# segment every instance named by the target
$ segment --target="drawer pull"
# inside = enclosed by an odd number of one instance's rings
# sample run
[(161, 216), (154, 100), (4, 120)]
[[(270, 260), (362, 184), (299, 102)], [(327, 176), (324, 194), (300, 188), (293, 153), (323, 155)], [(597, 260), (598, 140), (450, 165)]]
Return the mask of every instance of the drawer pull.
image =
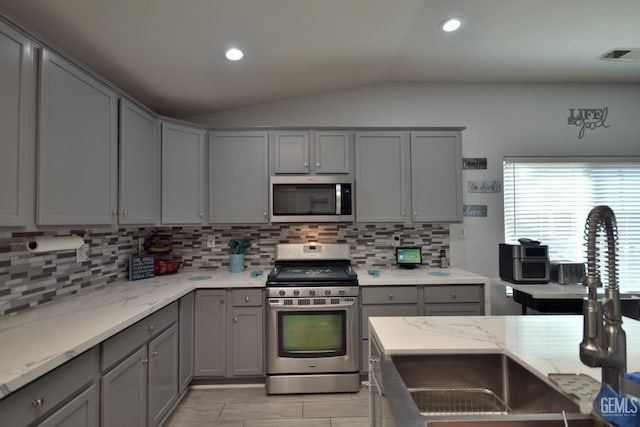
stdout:
[(393, 294), (388, 294), (388, 298), (389, 300), (393, 300), (394, 298)]
[(249, 296), (245, 296), (245, 299), (244, 297), (245, 302), (249, 302), (250, 300)]
[(151, 332), (153, 332), (155, 328), (153, 327), (155, 326), (151, 325), (148, 327), (148, 331)]
[(238, 323), (238, 317), (237, 316), (233, 318), (233, 323)]
[(451, 296), (452, 299), (456, 299), (457, 297), (455, 292), (451, 292), (450, 296)]
[(157, 357), (159, 353), (157, 352), (159, 351), (153, 351), (152, 354), (153, 357)]
[(144, 366), (145, 365), (148, 363), (148, 359), (144, 358), (146, 359), (142, 359), (141, 362)]
[(32, 401), (32, 405), (34, 408), (38, 408), (43, 406), (45, 402), (45, 399), (42, 397)]
[(220, 304), (224, 304), (225, 303), (225, 299), (224, 298), (220, 298)]

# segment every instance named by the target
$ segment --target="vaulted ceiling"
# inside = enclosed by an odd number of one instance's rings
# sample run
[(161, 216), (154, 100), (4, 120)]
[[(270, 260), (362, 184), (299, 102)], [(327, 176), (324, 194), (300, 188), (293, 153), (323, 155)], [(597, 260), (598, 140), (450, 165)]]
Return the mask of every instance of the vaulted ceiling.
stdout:
[[(640, 62), (628, 60), (608, 61), (599, 58), (608, 51), (619, 48), (640, 48), (640, 0), (198, 0), (0, 0), (0, 8), (65, 52), (76, 58), (161, 114), (183, 117), (280, 99), (385, 82), (591, 82), (640, 83)], [(441, 31), (438, 26), (445, 18), (454, 15), (463, 18), (464, 26), (454, 34)], [(230, 62), (224, 56), (225, 50), (232, 45), (241, 48), (245, 55), (242, 61)]]

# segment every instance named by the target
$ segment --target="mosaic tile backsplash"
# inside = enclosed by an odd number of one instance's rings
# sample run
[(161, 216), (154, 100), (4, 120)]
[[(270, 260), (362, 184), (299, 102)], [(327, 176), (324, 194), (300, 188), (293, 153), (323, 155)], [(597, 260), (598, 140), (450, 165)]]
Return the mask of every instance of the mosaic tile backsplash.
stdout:
[[(352, 264), (361, 267), (383, 267), (395, 264), (393, 245), (394, 237), (399, 245), (422, 246), (424, 263), (433, 266), (439, 265), (439, 251), (444, 248), (449, 253), (449, 224), (283, 224), (279, 225), (235, 225), (223, 226), (136, 228), (43, 231), (35, 232), (0, 232), (0, 316), (15, 314), (67, 296), (100, 288), (114, 282), (127, 279), (129, 258), (138, 251), (138, 242), (156, 232), (161, 240), (172, 243), (172, 257), (183, 262), (183, 268), (228, 269), (230, 249), (226, 246), (230, 239), (248, 239), (253, 243), (245, 256), (245, 265), (249, 268), (269, 268), (273, 265), (275, 248), (277, 243), (303, 243), (313, 241), (324, 243), (347, 243), (351, 246)], [(74, 250), (33, 254), (26, 250), (25, 242), (35, 235), (55, 236), (81, 234), (89, 248), (89, 259), (78, 264)], [(215, 247), (207, 248), (206, 242), (209, 237), (215, 238)]]

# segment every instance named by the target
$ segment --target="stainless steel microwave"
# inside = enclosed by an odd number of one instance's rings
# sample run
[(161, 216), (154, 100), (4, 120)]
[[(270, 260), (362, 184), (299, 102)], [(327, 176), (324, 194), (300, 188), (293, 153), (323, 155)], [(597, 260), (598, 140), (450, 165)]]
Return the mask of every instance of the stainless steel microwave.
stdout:
[(270, 181), (270, 222), (350, 222), (354, 221), (353, 206), (353, 182), (343, 176), (271, 176)]

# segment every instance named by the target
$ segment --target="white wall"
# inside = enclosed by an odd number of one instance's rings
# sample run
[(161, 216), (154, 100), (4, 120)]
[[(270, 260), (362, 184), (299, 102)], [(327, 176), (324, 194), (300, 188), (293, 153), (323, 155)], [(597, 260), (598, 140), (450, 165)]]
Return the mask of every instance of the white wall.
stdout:
[[(502, 178), (502, 159), (506, 156), (538, 155), (543, 156), (589, 156), (640, 155), (640, 85), (586, 84), (382, 84), (285, 100), (195, 117), (190, 120), (212, 128), (268, 126), (351, 126), (355, 127), (376, 126), (465, 126), (462, 136), (464, 157), (487, 157), (488, 170), (464, 171), (464, 204), (488, 204), (488, 218), (464, 218), (464, 224), (451, 226), (451, 256), (453, 265), (491, 277), (498, 276), (497, 248), (503, 237), (502, 194), (470, 194), (466, 192), (466, 181), (472, 179), (492, 180)], [(584, 139), (578, 140), (578, 127), (566, 124), (570, 108), (599, 108), (608, 107), (607, 124), (611, 127), (585, 131)], [(466, 239), (457, 238), (460, 226), (465, 228)]]

